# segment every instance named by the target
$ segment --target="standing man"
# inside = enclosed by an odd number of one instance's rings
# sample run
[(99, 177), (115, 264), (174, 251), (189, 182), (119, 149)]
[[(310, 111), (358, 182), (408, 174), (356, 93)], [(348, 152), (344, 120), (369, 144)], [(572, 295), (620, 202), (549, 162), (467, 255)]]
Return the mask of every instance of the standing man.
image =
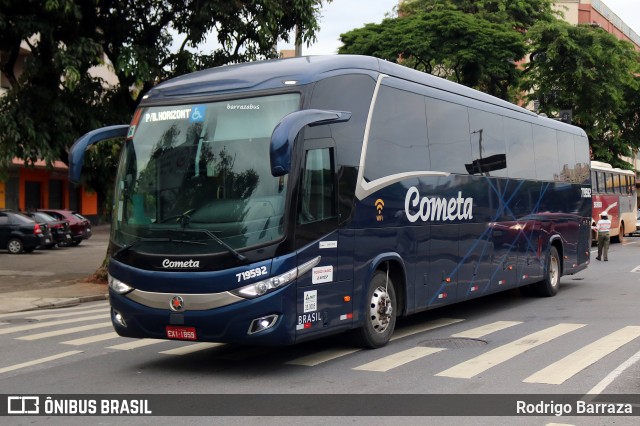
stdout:
[(595, 227), (598, 237), (598, 255), (595, 259), (600, 261), (604, 255), (604, 261), (608, 261), (608, 252), (610, 241), (610, 232), (611, 222), (606, 212), (600, 213), (600, 219), (597, 223)]

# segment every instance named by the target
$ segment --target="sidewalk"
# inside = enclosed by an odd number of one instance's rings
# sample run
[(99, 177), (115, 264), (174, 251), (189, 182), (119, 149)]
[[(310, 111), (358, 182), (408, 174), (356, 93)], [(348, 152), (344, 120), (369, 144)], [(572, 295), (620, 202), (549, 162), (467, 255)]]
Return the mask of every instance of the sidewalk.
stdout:
[(57, 248), (50, 250), (37, 250), (33, 253), (15, 255), (0, 253), (0, 295), (4, 303), (0, 304), (0, 314), (8, 314), (25, 311), (73, 306), (81, 303), (108, 299), (107, 284), (87, 282), (87, 278), (98, 268), (104, 259), (109, 237), (109, 225), (92, 226), (92, 237), (76, 247), (64, 248)]
[(7, 293), (2, 294), (2, 299), (8, 302), (0, 306), (0, 314), (5, 314), (40, 309), (46, 309), (66, 307), (77, 305), (81, 303), (108, 299), (108, 292), (106, 284), (101, 284), (82, 282), (76, 282), (74, 283), (67, 283), (59, 287), (53, 287), (42, 289), (29, 290)]

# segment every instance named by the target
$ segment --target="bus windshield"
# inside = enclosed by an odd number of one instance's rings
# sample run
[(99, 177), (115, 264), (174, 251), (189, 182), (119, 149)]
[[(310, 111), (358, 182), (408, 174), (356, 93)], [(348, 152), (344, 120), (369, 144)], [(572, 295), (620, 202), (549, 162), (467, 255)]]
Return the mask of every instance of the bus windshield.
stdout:
[(277, 123), (286, 115), (299, 109), (300, 94), (290, 93), (211, 103), (147, 107), (137, 111), (124, 147), (116, 181), (116, 201), (113, 223), (113, 241), (122, 247), (157, 254), (209, 254), (235, 250), (279, 239), (283, 233), (284, 198), (286, 193), (286, 177), (271, 176), (269, 157), (270, 137)]

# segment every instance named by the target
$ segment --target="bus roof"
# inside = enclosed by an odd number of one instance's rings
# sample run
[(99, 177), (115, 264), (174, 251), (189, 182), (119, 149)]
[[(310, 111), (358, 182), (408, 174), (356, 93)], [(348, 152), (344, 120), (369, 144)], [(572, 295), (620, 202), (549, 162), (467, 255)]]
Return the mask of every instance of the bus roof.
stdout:
[(267, 60), (222, 66), (192, 73), (168, 80), (151, 89), (142, 102), (157, 102), (161, 101), (180, 102), (182, 98), (205, 97), (228, 93), (236, 93), (251, 90), (261, 90), (287, 87), (289, 85), (302, 85), (311, 83), (333, 75), (358, 72), (363, 73), (369, 72), (373, 75), (381, 73), (497, 106), (528, 116), (530, 121), (534, 122), (538, 120), (546, 126), (557, 128), (576, 134), (585, 135), (581, 129), (558, 121), (542, 117), (524, 108), (501, 99), (442, 78), (397, 64), (373, 57), (357, 55), (323, 55)]
[(635, 175), (634, 171), (616, 168), (615, 168), (610, 164), (598, 161), (592, 160), (591, 163), (591, 169), (593, 170), (597, 170), (613, 172), (623, 174)]

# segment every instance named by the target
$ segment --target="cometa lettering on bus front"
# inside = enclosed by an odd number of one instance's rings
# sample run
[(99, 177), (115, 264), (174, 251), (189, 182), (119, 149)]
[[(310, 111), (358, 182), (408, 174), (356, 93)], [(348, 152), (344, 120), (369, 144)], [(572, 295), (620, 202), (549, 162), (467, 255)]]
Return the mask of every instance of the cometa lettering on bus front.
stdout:
[(172, 261), (168, 259), (164, 259), (162, 263), (162, 267), (165, 268), (199, 268), (199, 261), (195, 261), (191, 259), (186, 261)]
[[(416, 222), (419, 218), (423, 221), (448, 221), (469, 219), (473, 219), (473, 198), (470, 197), (464, 198), (461, 191), (458, 192), (457, 198), (421, 197), (419, 191), (416, 187), (411, 187), (407, 192), (405, 199), (405, 211), (407, 218), (410, 222)], [(414, 212), (417, 207), (417, 212)]]

